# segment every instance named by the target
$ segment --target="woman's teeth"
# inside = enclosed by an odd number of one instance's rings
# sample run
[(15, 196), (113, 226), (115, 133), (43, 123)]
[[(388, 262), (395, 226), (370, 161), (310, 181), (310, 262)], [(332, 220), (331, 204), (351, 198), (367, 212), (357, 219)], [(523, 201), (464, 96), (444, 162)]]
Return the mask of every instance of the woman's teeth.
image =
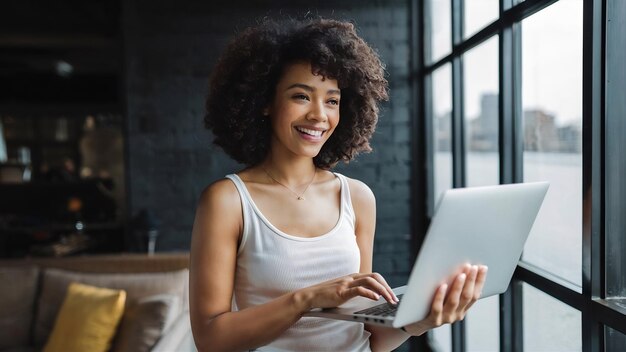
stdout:
[(296, 129), (300, 132), (313, 136), (318, 137), (322, 135), (323, 131), (312, 130), (300, 127), (296, 127)]

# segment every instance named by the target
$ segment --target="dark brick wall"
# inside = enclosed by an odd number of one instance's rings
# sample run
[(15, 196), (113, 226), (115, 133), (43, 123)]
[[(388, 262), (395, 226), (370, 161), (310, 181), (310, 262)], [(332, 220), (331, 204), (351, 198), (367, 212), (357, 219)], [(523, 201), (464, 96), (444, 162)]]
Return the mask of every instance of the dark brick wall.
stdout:
[(229, 5), (218, 5), (212, 2), (191, 0), (173, 2), (134, 0), (124, 2), (123, 19), (125, 46), (127, 116), (128, 120), (128, 153), (129, 205), (133, 214), (143, 208), (151, 209), (162, 222), (157, 249), (161, 251), (188, 249), (196, 202), (199, 194), (206, 185), (241, 168), (211, 143), (212, 137), (202, 126), (203, 105), (209, 74), (218, 56), (232, 35), (263, 16), (303, 15), (309, 11), (313, 14), (354, 21), (363, 38), (378, 50), (387, 67), (391, 100), (383, 106), (378, 129), (372, 141), (374, 152), (363, 155), (349, 165), (341, 165), (335, 170), (361, 180), (372, 188), (377, 197), (377, 228), (373, 270), (381, 272), (392, 285), (404, 284), (409, 270), (410, 197), (409, 76), (409, 17), (407, 1), (292, 1), (272, 2), (267, 7), (257, 2), (230, 1)]

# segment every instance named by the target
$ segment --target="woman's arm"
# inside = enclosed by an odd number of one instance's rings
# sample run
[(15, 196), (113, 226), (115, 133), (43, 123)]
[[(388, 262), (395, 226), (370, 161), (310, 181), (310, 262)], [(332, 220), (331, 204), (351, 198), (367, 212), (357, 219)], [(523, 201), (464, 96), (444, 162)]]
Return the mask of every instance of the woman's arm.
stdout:
[(269, 343), (299, 319), (305, 307), (297, 294), (284, 295), (266, 304), (237, 312), (231, 312), (231, 302), (233, 294), (237, 247), (243, 225), (241, 203), (235, 187), (230, 180), (221, 180), (208, 187), (202, 194), (197, 209), (192, 236), (190, 266), (190, 310), (193, 335), (199, 351), (245, 350)]
[(334, 307), (358, 295), (375, 299), (381, 294), (390, 299), (390, 292), (379, 283), (374, 275), (355, 274), (332, 280), (283, 295), (267, 303), (235, 312), (231, 312), (238, 244), (243, 225), (241, 202), (235, 187), (229, 180), (221, 180), (208, 187), (201, 196), (195, 218), (192, 237), (190, 265), (190, 310), (192, 330), (195, 342), (199, 351), (231, 351), (252, 349), (269, 343), (278, 337), (301, 317), (303, 313), (317, 307)]

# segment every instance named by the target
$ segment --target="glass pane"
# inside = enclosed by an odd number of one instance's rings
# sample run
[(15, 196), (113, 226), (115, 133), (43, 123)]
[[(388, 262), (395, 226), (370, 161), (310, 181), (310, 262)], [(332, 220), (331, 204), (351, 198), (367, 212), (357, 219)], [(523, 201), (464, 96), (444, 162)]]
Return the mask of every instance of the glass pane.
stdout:
[(467, 352), (480, 351), (499, 351), (499, 296), (495, 295), (478, 301), (471, 307), (465, 320), (467, 345)]
[(522, 22), (522, 90), (524, 137), (524, 181), (550, 181), (550, 187), (525, 247), (523, 260), (556, 274), (577, 285), (581, 286), (582, 246), (582, 32), (582, 0), (563, 0), (550, 6)]
[(475, 186), (499, 184), (498, 129), (498, 93), (499, 89), (498, 36), (494, 37), (464, 55), (464, 107), (466, 158), (466, 186)]
[(607, 326), (605, 329), (605, 351), (609, 352), (616, 351), (626, 351), (626, 336), (618, 331), (611, 328)]
[(451, 52), (451, 0), (428, 0), (429, 17), (425, 20), (429, 25), (431, 57), (425, 60), (430, 63), (435, 62)]
[(524, 283), (523, 286), (523, 345), (525, 351), (549, 351), (553, 352), (566, 351), (582, 351), (581, 320), (581, 315), (580, 311), (574, 309), (529, 285)]
[(452, 188), (452, 118), (451, 114), (452, 110), (451, 83), (451, 64), (447, 64), (433, 72), (432, 78), (433, 114), (433, 152), (434, 150), (433, 164), (434, 175), (433, 182), (434, 190), (433, 194), (434, 198), (434, 205), (438, 202), (442, 193), (446, 190)]
[(622, 45), (626, 31), (626, 24), (623, 20), (623, 15), (626, 11), (626, 2), (619, 0), (612, 0), (607, 3), (607, 56), (606, 77), (610, 77), (606, 82), (606, 155), (605, 160), (606, 164), (605, 177), (607, 191), (605, 200), (606, 218), (606, 278), (607, 282), (606, 291), (608, 297), (626, 297), (626, 256), (623, 255), (626, 251), (626, 219), (623, 212), (626, 207), (626, 185), (623, 178), (626, 173), (626, 138), (626, 100), (623, 95), (626, 90), (626, 70), (624, 70), (624, 63), (626, 59), (626, 48)]
[(497, 20), (499, 16), (499, 0), (464, 0), (464, 37), (467, 38), (479, 31), (495, 20)]
[(445, 324), (438, 328), (430, 330), (428, 334), (429, 343), (433, 348), (434, 351), (441, 352), (452, 352), (451, 328), (451, 324)]

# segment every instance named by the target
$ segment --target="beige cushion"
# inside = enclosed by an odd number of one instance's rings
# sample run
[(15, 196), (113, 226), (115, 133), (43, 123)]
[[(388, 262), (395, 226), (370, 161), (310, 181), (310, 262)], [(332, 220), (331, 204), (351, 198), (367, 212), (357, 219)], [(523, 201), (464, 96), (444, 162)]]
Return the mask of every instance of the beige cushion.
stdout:
[(112, 352), (135, 352), (150, 351), (161, 336), (163, 332), (173, 321), (175, 317), (173, 313), (176, 308), (179, 304), (179, 297), (169, 294), (161, 294), (141, 299), (133, 305), (129, 307), (125, 313), (117, 334), (113, 343)]
[(139, 299), (158, 294), (166, 293), (179, 297), (178, 307), (174, 307), (173, 314), (178, 315), (183, 309), (186, 298), (188, 282), (188, 269), (178, 271), (155, 273), (125, 274), (109, 274), (81, 273), (55, 269), (48, 269), (43, 272), (42, 285), (34, 327), (34, 344), (38, 347), (42, 346), (46, 341), (54, 323), (56, 316), (65, 296), (68, 287), (71, 282), (78, 282), (94, 286), (125, 290), (127, 294), (126, 303), (127, 309), (136, 303)]
[(0, 268), (0, 283), (2, 283), (2, 289), (0, 289), (0, 350), (30, 345), (30, 334), (31, 324), (33, 317), (38, 276), (39, 270), (35, 267), (24, 267), (22, 268)]

